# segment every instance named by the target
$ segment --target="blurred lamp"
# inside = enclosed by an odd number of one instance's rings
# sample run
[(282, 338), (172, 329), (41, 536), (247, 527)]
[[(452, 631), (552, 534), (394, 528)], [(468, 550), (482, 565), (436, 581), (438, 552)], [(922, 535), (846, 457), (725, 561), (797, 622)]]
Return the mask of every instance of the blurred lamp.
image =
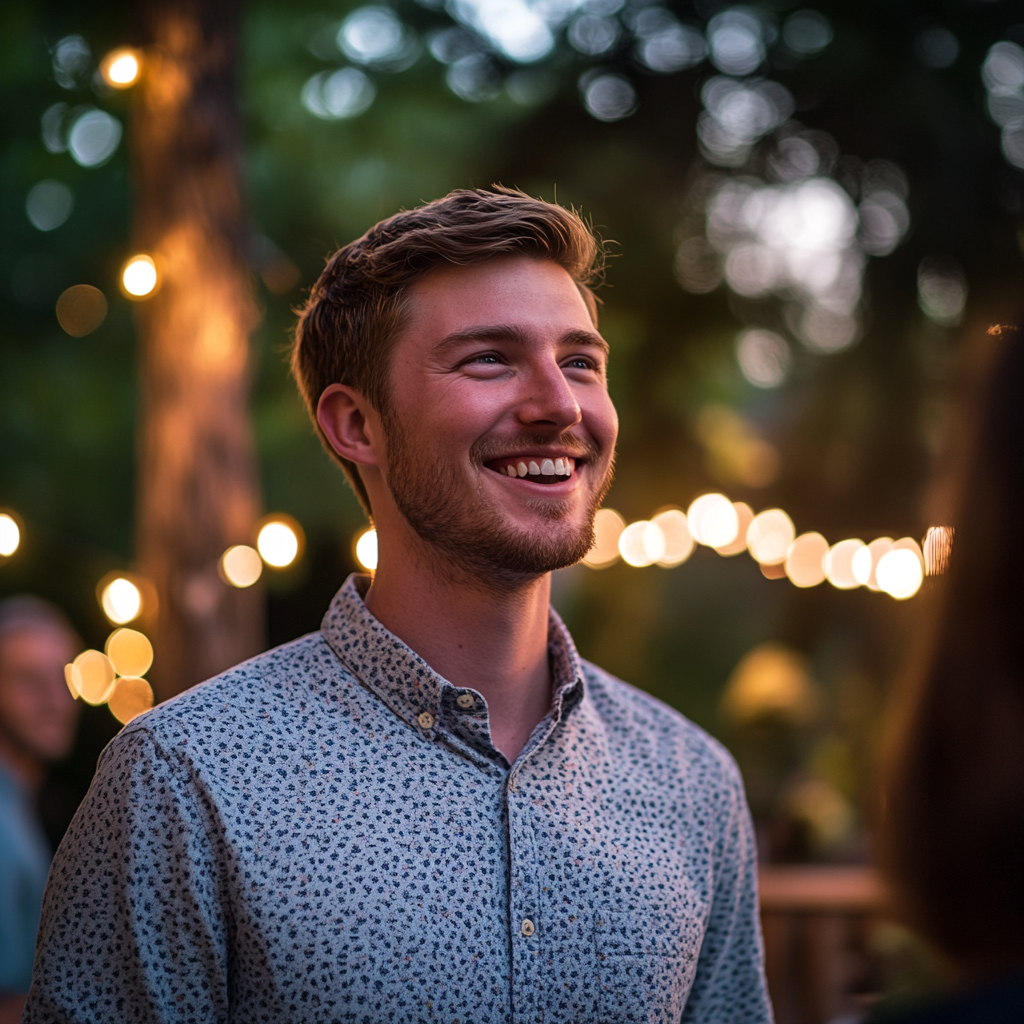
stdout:
[(144, 634), (136, 630), (127, 628), (118, 628), (108, 638), (105, 645), (105, 652), (116, 672), (122, 676), (143, 676), (152, 665), (154, 654), (152, 644)]
[(657, 561), (657, 565), (668, 568), (676, 566), (686, 561), (694, 549), (695, 543), (690, 532), (685, 514), (679, 508), (668, 508), (654, 515), (651, 521), (661, 530), (665, 543), (664, 553)]
[(853, 571), (853, 561), (861, 550), (867, 550), (867, 546), (860, 539), (849, 539), (838, 542), (830, 548), (825, 558), (824, 567), (826, 577), (831, 584), (839, 589), (853, 589), (864, 584)]
[(0, 556), (8, 557), (16, 552), (20, 544), (21, 532), (18, 524), (9, 513), (0, 513)]
[(129, 48), (119, 48), (107, 54), (101, 62), (100, 67), (101, 76), (106, 84), (114, 88), (121, 89), (130, 88), (138, 79), (141, 67), (138, 52)]
[(371, 527), (363, 530), (358, 536), (355, 543), (355, 556), (361, 567), (371, 572), (376, 570), (378, 562), (378, 540), (376, 530)]
[(691, 503), (686, 514), (691, 534), (698, 543), (715, 548), (723, 547), (735, 540), (739, 531), (739, 519), (733, 503), (724, 495), (716, 493), (701, 495)]
[(642, 520), (632, 523), (623, 530), (618, 541), (619, 554), (627, 564), (637, 567), (650, 566), (663, 557), (666, 546), (665, 538), (660, 529), (654, 522)]
[(263, 562), (258, 551), (247, 545), (234, 545), (226, 550), (222, 556), (219, 565), (220, 572), (225, 581), (236, 588), (248, 588), (257, 582), (262, 573)]
[(782, 565), (795, 539), (795, 527), (790, 517), (782, 509), (770, 509), (756, 515), (747, 530), (747, 545), (751, 555), (760, 565)]
[(72, 663), (70, 674), (75, 687), (86, 702), (93, 705), (105, 703), (112, 691), (116, 676), (115, 670), (107, 655), (95, 650), (86, 650), (77, 656)]
[(273, 568), (282, 569), (292, 565), (299, 556), (303, 538), (301, 529), (295, 519), (279, 513), (266, 518), (258, 530), (256, 546), (259, 554), (265, 563)]
[(940, 575), (947, 572), (952, 549), (954, 533), (954, 528), (947, 526), (935, 526), (928, 529), (923, 542), (923, 552), (926, 576)]
[(143, 299), (152, 295), (158, 283), (158, 272), (153, 258), (145, 254), (139, 254), (130, 258), (124, 266), (121, 279), (124, 290), (129, 297), (136, 299)]
[(792, 544), (785, 561), (785, 573), (796, 587), (806, 588), (816, 586), (825, 580), (824, 560), (829, 550), (828, 542), (820, 533), (811, 532), (800, 535)]
[(152, 708), (154, 701), (153, 691), (146, 679), (130, 676), (118, 678), (107, 700), (110, 711), (119, 722), (126, 724), (143, 712)]
[(100, 601), (104, 612), (108, 619), (116, 625), (123, 625), (137, 618), (142, 610), (142, 595), (138, 586), (125, 576), (116, 576), (102, 587)]
[(904, 600), (914, 596), (920, 588), (923, 581), (924, 573), (923, 560), (915, 551), (906, 547), (895, 546), (880, 558), (876, 570), (876, 576), (879, 589), (899, 600)]
[(746, 538), (748, 529), (754, 517), (753, 509), (746, 502), (736, 502), (732, 504), (736, 512), (738, 523), (736, 534), (733, 540), (727, 544), (714, 547), (718, 554), (729, 557), (739, 554), (747, 549), (747, 543)]
[(602, 508), (596, 513), (594, 521), (594, 543), (583, 559), (583, 563), (592, 569), (602, 569), (610, 566), (620, 559), (618, 544), (619, 538), (626, 526), (625, 520), (618, 512), (610, 508)]
[(103, 322), (107, 314), (108, 307), (106, 298), (101, 290), (85, 283), (67, 288), (58, 298), (55, 309), (57, 320), (65, 332), (74, 337), (82, 337), (97, 329)]

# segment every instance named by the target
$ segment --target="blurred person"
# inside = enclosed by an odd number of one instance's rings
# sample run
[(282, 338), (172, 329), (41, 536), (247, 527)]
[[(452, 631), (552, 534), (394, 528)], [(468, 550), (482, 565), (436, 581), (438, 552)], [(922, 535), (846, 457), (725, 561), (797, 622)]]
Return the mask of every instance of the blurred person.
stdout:
[(550, 572), (579, 561), (592, 545), (594, 515), (610, 485), (618, 423), (607, 389), (608, 346), (597, 330), (598, 242), (578, 214), (510, 190), (464, 191), (385, 220), (331, 257), (299, 319), (292, 366), (326, 450), (339, 462), (377, 529), (380, 562), (373, 576), (350, 576), (327, 611), (320, 631), (254, 659), (136, 718), (107, 748), (92, 787), (57, 854), (44, 907), (36, 971), (24, 1021), (494, 1021), (724, 1021), (769, 1022), (758, 918), (753, 830), (738, 770), (721, 746), (669, 707), (581, 660), (550, 602)]
[(67, 758), (73, 744), (79, 709), (64, 680), (64, 667), (76, 654), (77, 637), (61, 611), (36, 597), (22, 596), (0, 601), (0, 1024), (18, 1020), (30, 986), (37, 929), (51, 855), (33, 804), (51, 763)]
[(953, 543), (948, 572), (934, 581), (925, 614), (923, 649), (908, 680), (894, 724), (886, 764), (880, 834), (881, 861), (901, 917), (936, 950), (952, 981), (953, 992), (898, 1019), (910, 1022), (1024, 1022), (1024, 588), (1024, 551), (1019, 530), (1024, 496), (1024, 335), (1012, 328), (995, 328), (976, 377), (981, 379), (952, 430), (960, 448), (935, 504), (952, 511)]

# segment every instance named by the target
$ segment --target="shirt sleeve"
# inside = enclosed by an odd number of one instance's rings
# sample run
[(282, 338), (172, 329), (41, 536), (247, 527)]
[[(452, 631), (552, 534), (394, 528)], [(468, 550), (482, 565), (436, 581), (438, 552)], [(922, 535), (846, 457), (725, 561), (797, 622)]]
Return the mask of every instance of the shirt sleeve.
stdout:
[(219, 855), (211, 806), (184, 759), (164, 752), (141, 724), (123, 731), (105, 751), (92, 785), (54, 859), (44, 901), (33, 980), (22, 1024), (98, 1024), (102, 1022), (225, 1022), (228, 1015), (227, 953), (228, 919), (223, 891), (224, 859)]
[(682, 1024), (770, 1024), (774, 1019), (765, 976), (757, 888), (757, 861), (753, 825), (738, 770), (730, 763), (731, 777), (722, 809), (723, 833), (715, 858), (716, 872), (708, 924), (699, 956), (696, 975), (682, 1018)]

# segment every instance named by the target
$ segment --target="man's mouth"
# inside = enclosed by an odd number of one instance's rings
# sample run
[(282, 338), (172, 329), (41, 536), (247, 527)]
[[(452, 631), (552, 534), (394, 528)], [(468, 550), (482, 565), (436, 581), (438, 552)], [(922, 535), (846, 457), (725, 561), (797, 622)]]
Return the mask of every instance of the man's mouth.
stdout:
[(485, 464), (488, 469), (509, 477), (525, 479), (538, 483), (547, 484), (559, 483), (572, 476), (576, 467), (576, 460), (569, 457), (547, 458), (509, 457), (489, 461)]

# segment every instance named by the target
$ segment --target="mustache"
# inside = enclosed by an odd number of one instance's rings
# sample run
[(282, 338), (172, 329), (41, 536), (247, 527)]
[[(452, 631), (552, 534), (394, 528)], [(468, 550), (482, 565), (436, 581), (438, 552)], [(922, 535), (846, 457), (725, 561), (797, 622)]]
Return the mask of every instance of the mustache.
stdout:
[(499, 439), (495, 438), (482, 439), (473, 444), (470, 450), (470, 457), (474, 463), (481, 465), (486, 462), (516, 454), (525, 449), (538, 449), (551, 448), (553, 455), (568, 455), (590, 461), (596, 461), (602, 453), (599, 447), (592, 441), (578, 437), (570, 431), (547, 433), (521, 432)]

